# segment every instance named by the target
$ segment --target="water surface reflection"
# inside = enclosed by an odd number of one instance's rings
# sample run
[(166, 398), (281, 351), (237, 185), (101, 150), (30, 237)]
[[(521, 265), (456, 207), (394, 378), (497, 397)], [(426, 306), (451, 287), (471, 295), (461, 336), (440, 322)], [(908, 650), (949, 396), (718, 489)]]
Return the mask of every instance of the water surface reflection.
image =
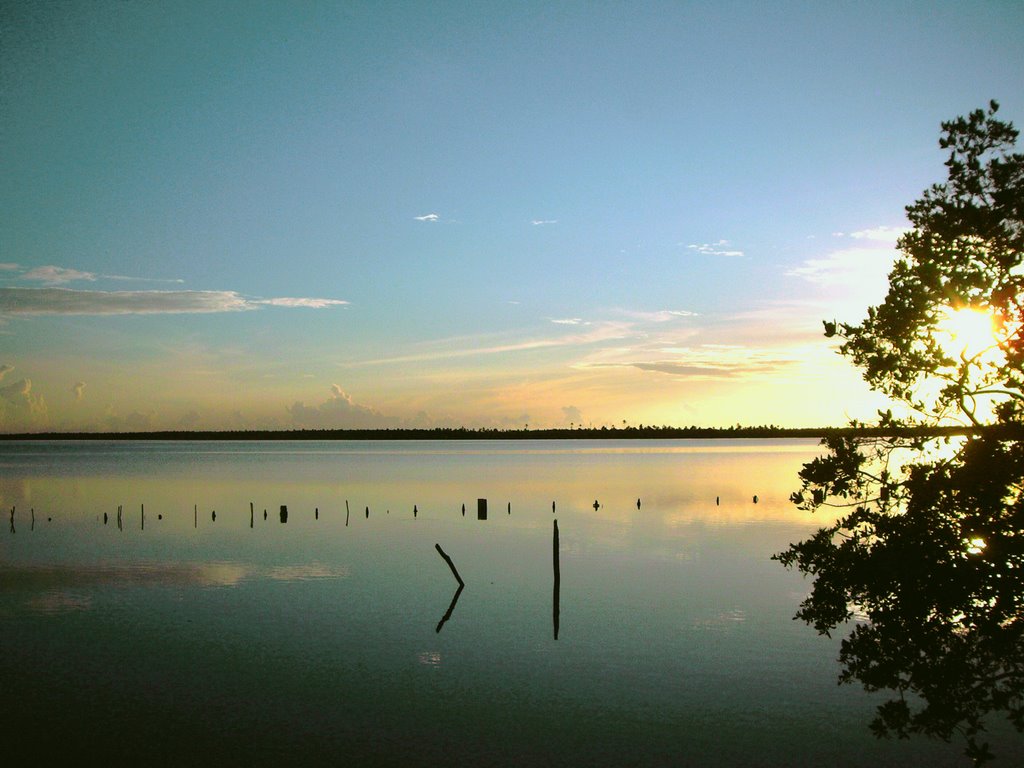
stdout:
[[(14, 514), (17, 534), (0, 536), (0, 616), (5, 632), (0, 694), (16, 746), (34, 745), (37, 759), (60, 758), (49, 732), (62, 732), (61, 746), (113, 760), (187, 764), (336, 764), (340, 755), (353, 764), (622, 765), (956, 765), (958, 749), (940, 744), (877, 742), (863, 729), (877, 700), (834, 685), (838, 641), (821, 640), (789, 619), (808, 585), (768, 559), (824, 522), (808, 520), (787, 501), (797, 469), (817, 451), (812, 441), (557, 444), (115, 444), (0, 445), (0, 503)], [(481, 497), (490, 500), (488, 520), (462, 512)], [(457, 586), (435, 547), (450, 553), (465, 586)], [(30, 507), (53, 522), (28, 528)], [(124, 527), (102, 523), (123, 506)]]

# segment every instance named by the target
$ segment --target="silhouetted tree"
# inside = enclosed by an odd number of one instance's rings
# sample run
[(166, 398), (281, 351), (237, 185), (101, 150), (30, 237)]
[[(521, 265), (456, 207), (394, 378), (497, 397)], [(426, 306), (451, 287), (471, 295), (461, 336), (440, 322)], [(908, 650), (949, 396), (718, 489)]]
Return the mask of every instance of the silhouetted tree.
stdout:
[[(999, 105), (991, 101), (989, 108), (942, 124), (941, 148), (949, 149), (947, 182), (932, 186), (906, 210), (913, 229), (897, 242), (901, 255), (890, 274), (888, 295), (859, 325), (825, 322), (825, 335), (843, 339), (839, 351), (861, 368), (869, 385), (905, 406), (908, 417), (881, 412), (879, 425), (893, 431), (891, 438), (839, 433), (823, 441), (828, 453), (803, 466), (793, 500), (801, 509), (837, 508), (837, 521), (773, 557), (815, 579), (810, 593), (796, 615), (825, 635), (857, 617), (851, 633), (842, 641), (840, 681), (896, 693), (879, 708), (871, 726), (878, 736), (921, 733), (949, 740), (958, 734), (966, 740), (966, 752), (978, 765), (993, 757), (983, 737), (986, 715), (1003, 712), (1018, 730), (1024, 730), (1024, 364), (1024, 268), (1024, 155), (1013, 152), (1018, 133), (1011, 124), (994, 118)], [(954, 422), (974, 427), (967, 436), (928, 440), (899, 428)], [(991, 338), (984, 341), (955, 333), (957, 318), (991, 325)]]

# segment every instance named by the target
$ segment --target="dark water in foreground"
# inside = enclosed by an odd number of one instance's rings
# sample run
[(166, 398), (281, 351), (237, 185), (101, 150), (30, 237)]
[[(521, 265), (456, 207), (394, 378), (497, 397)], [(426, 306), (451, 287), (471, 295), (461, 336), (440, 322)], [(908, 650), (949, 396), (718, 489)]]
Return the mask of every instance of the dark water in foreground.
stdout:
[[(768, 557), (828, 521), (809, 518), (786, 501), (801, 463), (817, 453), (814, 441), (720, 441), (476, 443), (0, 443), (0, 628), (0, 692), (6, 756), (48, 761), (70, 752), (81, 761), (149, 765), (383, 765), (918, 766), (967, 765), (958, 744), (876, 741), (866, 729), (879, 698), (836, 683), (838, 638), (823, 638), (790, 618), (810, 585)], [(1001, 728), (991, 742), (1012, 763), (1016, 737)], [(450, 555), (466, 584), (455, 600), (457, 583), (434, 544)], [(477, 520), (477, 498), (488, 499), (488, 520)]]

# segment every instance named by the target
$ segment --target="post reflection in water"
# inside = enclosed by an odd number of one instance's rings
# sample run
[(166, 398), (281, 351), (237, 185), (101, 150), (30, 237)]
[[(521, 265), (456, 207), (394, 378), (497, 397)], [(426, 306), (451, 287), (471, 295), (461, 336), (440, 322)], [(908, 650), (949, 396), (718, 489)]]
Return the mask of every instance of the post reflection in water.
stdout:
[(440, 632), (444, 625), (451, 617), (458, 602), (460, 596), (465, 587), (465, 584), (459, 584), (446, 611), (436, 626), (436, 633), (440, 633)]
[[(11, 641), (0, 656), (0, 704), (8, 704), (8, 747), (39, 750), (40, 762), (60, 759), (51, 735), (122, 762), (272, 765), (285, 753), (297, 764), (325, 764), (324, 755), (344, 754), (354, 764), (675, 765), (697, 756), (702, 768), (748, 765), (947, 766), (958, 748), (933, 742), (876, 742), (864, 726), (879, 701), (857, 689), (833, 684), (839, 646), (790, 621), (805, 582), (768, 560), (771, 553), (817, 529), (787, 501), (796, 470), (816, 452), (816, 443), (678, 442), (353, 443), (307, 443), (0, 445), (0, 500), (16, 525), (13, 507), (61, 511), (60, 524), (0, 537), (0, 618)], [(518, 512), (478, 522), (465, 498), (511, 500)], [(315, 509), (278, 525), (254, 526), (256, 500), (263, 508)], [(130, 508), (142, 499), (160, 525), (123, 527), (121, 500)], [(571, 630), (560, 632), (561, 559), (570, 573)], [(432, 546), (437, 541), (453, 554), (454, 592)], [(422, 510), (418, 515), (365, 515), (373, 507)], [(124, 655), (125, 636), (139, 637), (147, 653)], [(198, 526), (197, 502), (220, 515)], [(118, 528), (103, 525), (99, 510), (117, 511)], [(342, 508), (347, 514), (316, 516), (318, 506)], [(999, 542), (988, 536), (973, 548), (990, 552)], [(424, 652), (444, 663), (422, 665)], [(572, 534), (561, 547), (562, 522)]]
[(560, 574), (559, 551), (559, 532), (557, 518), (553, 522), (553, 632), (554, 640), (558, 640), (559, 630), (560, 608)]

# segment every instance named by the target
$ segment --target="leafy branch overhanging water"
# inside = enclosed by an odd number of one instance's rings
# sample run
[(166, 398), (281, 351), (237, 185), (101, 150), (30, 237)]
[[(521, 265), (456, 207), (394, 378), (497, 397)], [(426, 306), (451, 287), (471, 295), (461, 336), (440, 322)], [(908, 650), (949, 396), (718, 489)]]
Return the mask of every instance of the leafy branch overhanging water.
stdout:
[[(773, 557), (813, 578), (813, 587), (795, 615), (825, 635), (853, 620), (855, 625), (840, 646), (841, 683), (860, 682), (868, 691), (889, 691), (893, 696), (879, 707), (870, 728), (879, 736), (923, 734), (944, 739), (963, 738), (966, 753), (978, 766), (994, 757), (984, 739), (986, 722), (999, 712), (1019, 731), (1024, 730), (1024, 400), (1024, 155), (1013, 151), (1019, 132), (996, 117), (997, 103), (942, 124), (940, 147), (949, 150), (946, 183), (933, 185), (905, 210), (913, 228), (897, 242), (901, 254), (890, 274), (887, 298), (858, 325), (825, 321), (825, 336), (840, 338), (839, 352), (861, 368), (870, 387), (889, 396), (903, 415), (880, 413), (877, 428), (892, 435), (831, 435), (823, 441), (826, 453), (803, 467), (793, 501), (804, 511), (833, 508), (840, 513), (837, 521)], [(948, 423), (967, 427), (963, 436), (927, 437), (927, 431)], [(970, 320), (970, 335), (950, 320)]]

